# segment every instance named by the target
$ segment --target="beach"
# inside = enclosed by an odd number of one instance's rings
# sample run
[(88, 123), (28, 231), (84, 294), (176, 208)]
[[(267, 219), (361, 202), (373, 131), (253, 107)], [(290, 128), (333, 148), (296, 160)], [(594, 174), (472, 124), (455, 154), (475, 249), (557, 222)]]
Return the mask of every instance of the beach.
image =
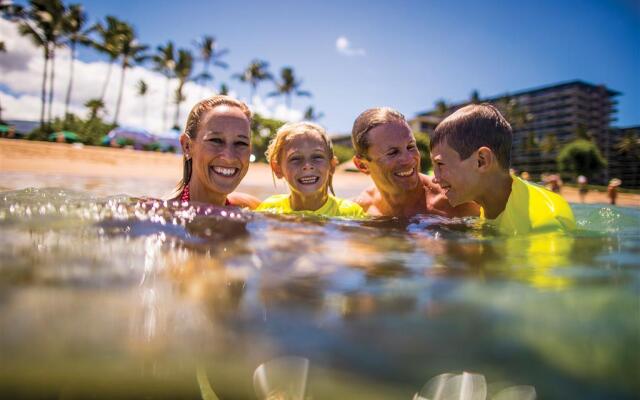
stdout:
[[(174, 154), (60, 143), (54, 143), (9, 139), (0, 139), (0, 173), (7, 178), (0, 181), (0, 190), (14, 190), (40, 186), (48, 183), (55, 177), (55, 182), (65, 183), (76, 179), (85, 182), (99, 182), (104, 186), (106, 182), (114, 182), (125, 188), (131, 187), (134, 195), (143, 195), (145, 184), (155, 189), (159, 193), (148, 193), (156, 196), (170, 192), (182, 175), (182, 156)], [(238, 190), (244, 190), (259, 196), (264, 196), (286, 191), (284, 184), (280, 181), (275, 187), (269, 166), (263, 163), (252, 163)], [(371, 184), (369, 177), (360, 173), (347, 171), (339, 167), (333, 180), (336, 194), (343, 197), (352, 197)], [(618, 205), (640, 207), (640, 194), (618, 193)], [(586, 195), (586, 203), (595, 204), (608, 204), (606, 193), (591, 191)], [(577, 189), (564, 186), (561, 193), (569, 202), (576, 203), (580, 201)], [(90, 184), (80, 188), (90, 189)], [(108, 193), (108, 187), (103, 189), (103, 193)], [(126, 186), (127, 181), (131, 181), (131, 186)]]

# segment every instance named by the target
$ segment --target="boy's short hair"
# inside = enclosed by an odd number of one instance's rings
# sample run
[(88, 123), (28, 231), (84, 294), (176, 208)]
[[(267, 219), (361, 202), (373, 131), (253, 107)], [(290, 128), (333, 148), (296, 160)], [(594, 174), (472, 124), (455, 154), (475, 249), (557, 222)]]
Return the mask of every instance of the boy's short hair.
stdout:
[(435, 148), (439, 144), (444, 142), (457, 152), (462, 160), (467, 159), (474, 152), (481, 147), (487, 147), (493, 151), (501, 167), (506, 170), (510, 167), (512, 140), (512, 128), (496, 107), (487, 103), (468, 105), (458, 110), (443, 120), (436, 128), (431, 138), (431, 148)]

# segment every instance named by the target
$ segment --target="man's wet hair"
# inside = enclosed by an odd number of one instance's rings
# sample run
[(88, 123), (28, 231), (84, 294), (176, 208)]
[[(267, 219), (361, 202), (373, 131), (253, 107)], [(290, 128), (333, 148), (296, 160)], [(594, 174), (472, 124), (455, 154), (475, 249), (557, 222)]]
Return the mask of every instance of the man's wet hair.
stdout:
[(436, 128), (431, 137), (431, 149), (444, 142), (459, 154), (461, 160), (466, 159), (481, 147), (486, 147), (492, 150), (502, 168), (508, 170), (510, 166), (512, 141), (512, 128), (496, 107), (487, 103), (469, 105), (461, 108), (443, 120)]

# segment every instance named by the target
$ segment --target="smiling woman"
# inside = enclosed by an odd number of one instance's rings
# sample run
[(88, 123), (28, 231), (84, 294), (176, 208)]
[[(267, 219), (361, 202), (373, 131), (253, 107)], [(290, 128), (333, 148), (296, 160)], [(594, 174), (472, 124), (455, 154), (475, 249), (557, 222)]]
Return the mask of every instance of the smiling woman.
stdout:
[(253, 208), (259, 204), (259, 200), (249, 195), (241, 193), (233, 193), (247, 172), (249, 167), (251, 151), (250, 130), (251, 112), (246, 104), (230, 97), (218, 95), (201, 101), (194, 106), (188, 117), (185, 132), (179, 137), (183, 152), (183, 177), (177, 187), (175, 200), (208, 203), (215, 205), (230, 205)]

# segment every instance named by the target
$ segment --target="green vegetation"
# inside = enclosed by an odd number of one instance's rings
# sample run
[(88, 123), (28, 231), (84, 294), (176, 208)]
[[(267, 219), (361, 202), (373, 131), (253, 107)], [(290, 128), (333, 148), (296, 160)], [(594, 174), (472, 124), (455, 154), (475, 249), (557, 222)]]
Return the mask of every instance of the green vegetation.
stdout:
[(416, 143), (421, 156), (421, 173), (428, 173), (432, 167), (430, 155), (430, 141), (429, 137), (426, 133), (418, 132), (413, 132), (416, 139)]
[(251, 126), (252, 134), (252, 152), (256, 158), (256, 161), (266, 162), (265, 153), (270, 141), (275, 135), (276, 131), (286, 122), (278, 120), (266, 118), (258, 114), (254, 114)]
[(334, 144), (333, 147), (335, 157), (337, 158), (339, 163), (343, 163), (351, 160), (355, 154), (354, 150), (350, 147), (342, 145), (336, 144)]
[(583, 139), (577, 139), (562, 147), (559, 152), (557, 158), (557, 164), (560, 172), (574, 176), (581, 175), (591, 178), (604, 167), (606, 166), (606, 161), (598, 148), (593, 142)]

